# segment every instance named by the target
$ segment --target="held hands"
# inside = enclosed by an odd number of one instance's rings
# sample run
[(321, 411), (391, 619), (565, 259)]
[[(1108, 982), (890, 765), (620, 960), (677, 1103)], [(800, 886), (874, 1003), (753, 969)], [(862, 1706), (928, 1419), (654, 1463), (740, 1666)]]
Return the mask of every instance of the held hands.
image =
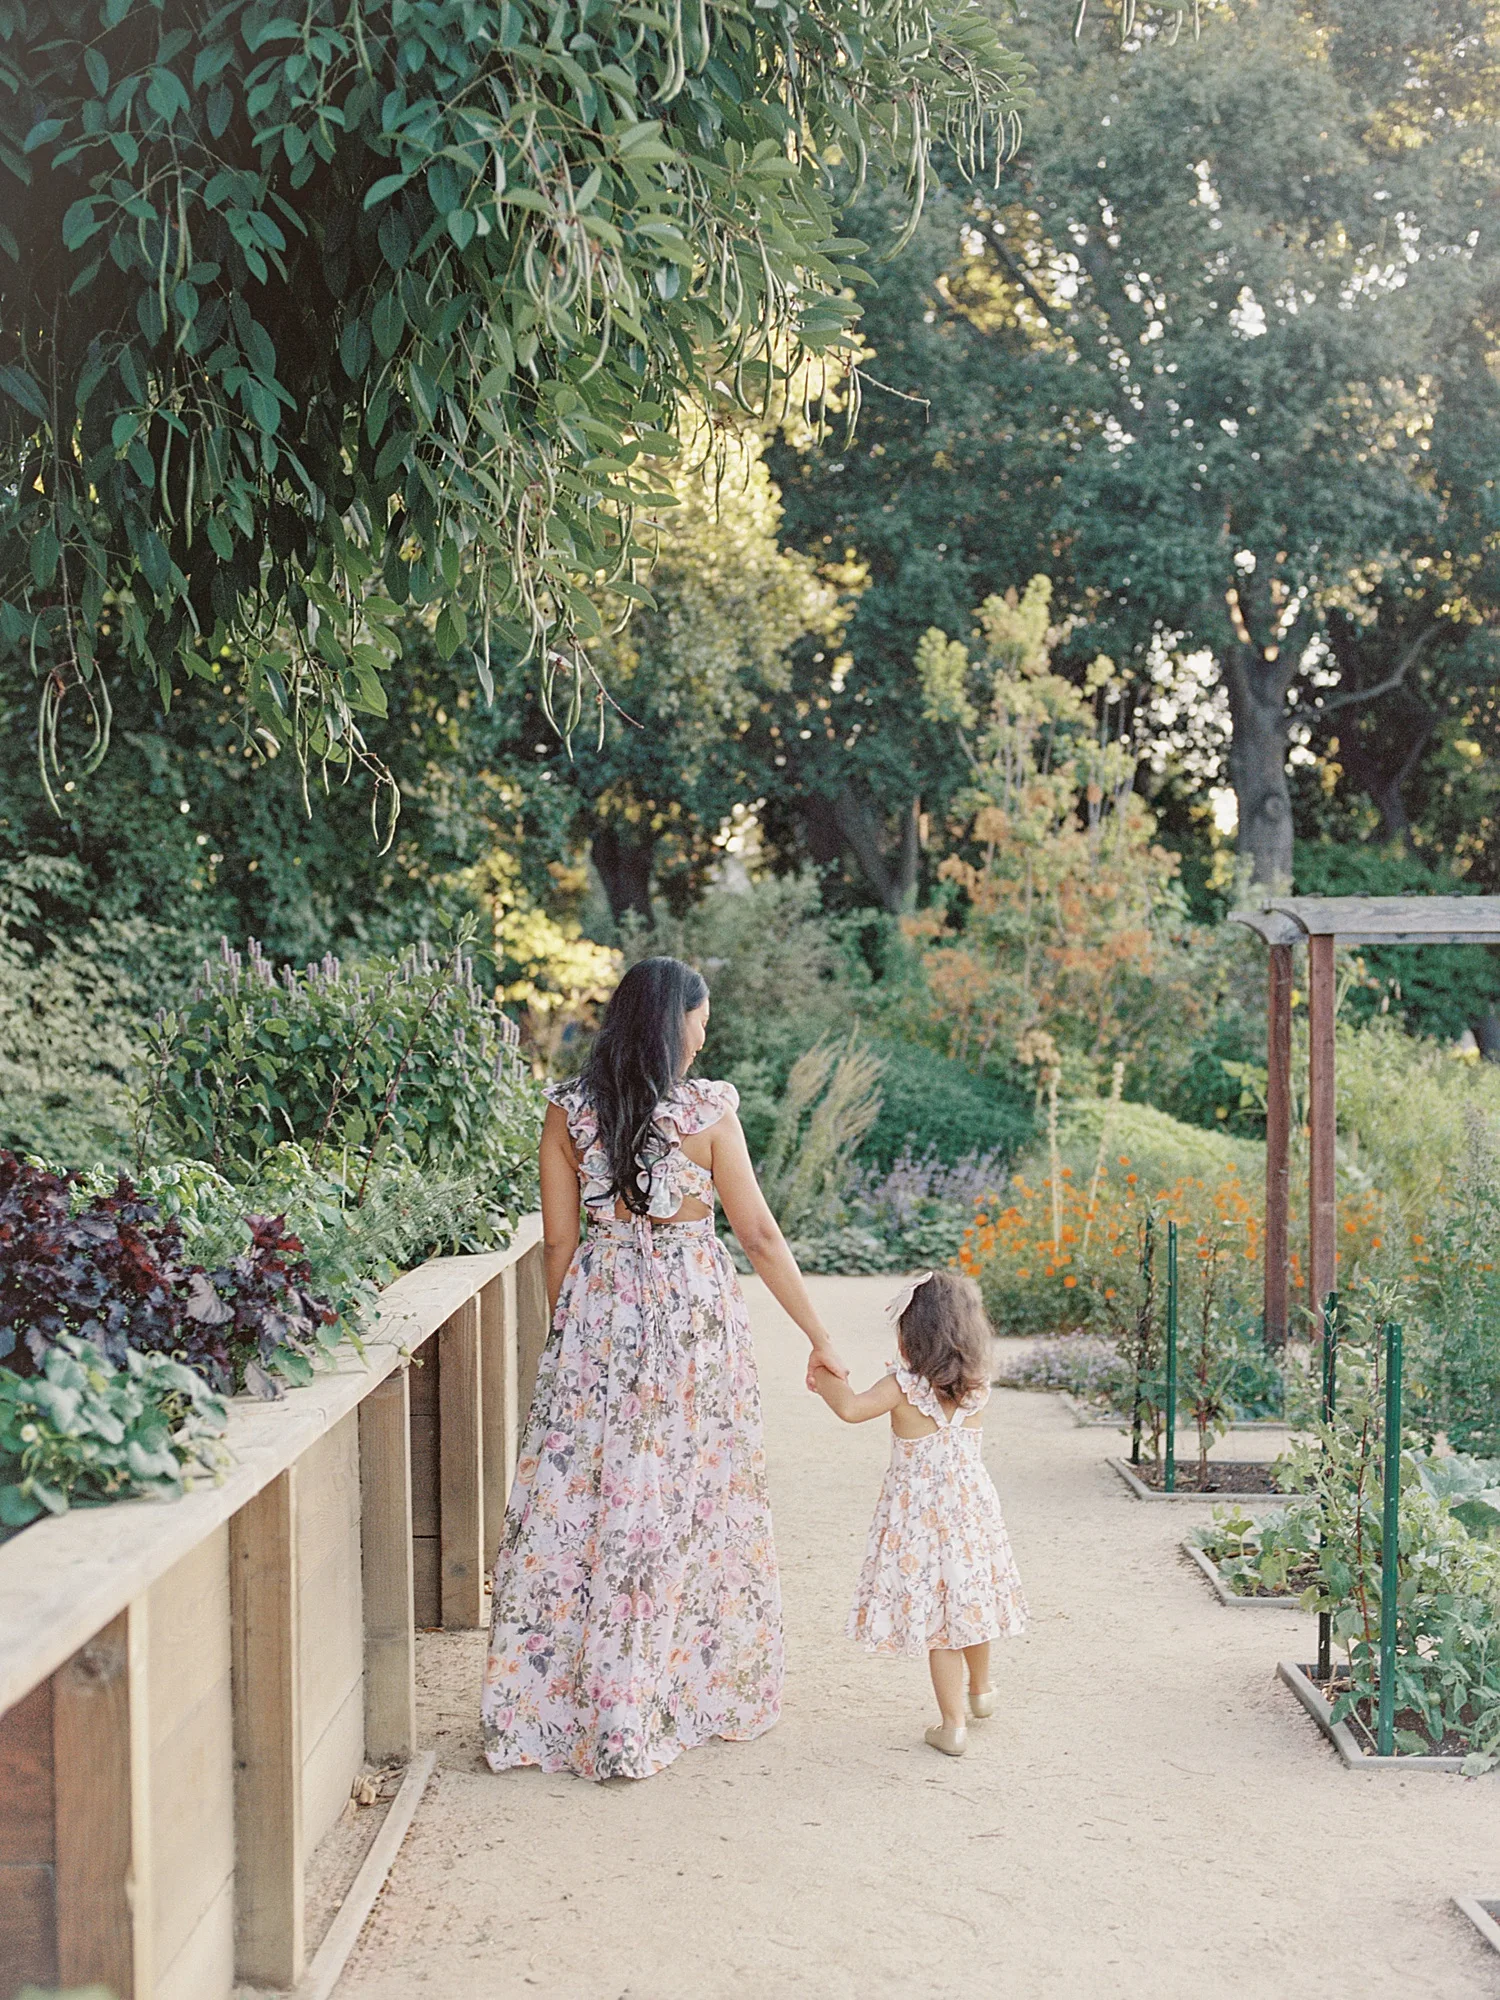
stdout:
[(813, 1344), (809, 1359), (806, 1377), (806, 1387), (813, 1392), (821, 1393), (820, 1376), (826, 1374), (844, 1382), (848, 1381), (848, 1369), (830, 1343), (825, 1340)]

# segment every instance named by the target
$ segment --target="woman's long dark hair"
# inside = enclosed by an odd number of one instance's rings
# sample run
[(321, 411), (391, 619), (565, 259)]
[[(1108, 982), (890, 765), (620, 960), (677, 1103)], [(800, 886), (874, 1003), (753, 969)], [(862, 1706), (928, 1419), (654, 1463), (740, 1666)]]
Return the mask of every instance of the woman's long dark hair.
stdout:
[(679, 1079), (685, 1036), (685, 1016), (709, 998), (707, 984), (696, 970), (670, 957), (649, 957), (629, 968), (611, 998), (583, 1073), (609, 1166), (613, 1195), (637, 1216), (649, 1213), (648, 1193), (638, 1183), (638, 1176), (666, 1152), (666, 1142), (652, 1124), (658, 1105)]

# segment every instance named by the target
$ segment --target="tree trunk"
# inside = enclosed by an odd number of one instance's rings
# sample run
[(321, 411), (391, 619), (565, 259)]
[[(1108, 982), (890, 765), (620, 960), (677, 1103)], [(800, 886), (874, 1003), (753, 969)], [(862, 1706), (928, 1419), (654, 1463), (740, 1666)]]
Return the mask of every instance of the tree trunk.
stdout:
[(849, 787), (845, 785), (831, 802), (833, 817), (844, 842), (885, 910), (898, 915), (909, 907), (915, 892), (919, 854), (919, 800), (913, 798), (903, 810), (901, 842), (894, 868), (886, 856), (882, 817)]
[(1285, 894), (1292, 880), (1293, 822), (1286, 768), (1288, 745), (1287, 697), (1293, 661), (1285, 656), (1269, 662), (1257, 645), (1232, 644), (1223, 658), (1223, 677), (1229, 701), (1232, 731), (1228, 770), (1238, 804), (1238, 851), (1251, 859), (1254, 886)]
[(602, 881), (615, 923), (621, 923), (627, 915), (636, 915), (649, 926), (654, 922), (650, 891), (655, 837), (650, 832), (623, 821), (612, 819), (599, 822), (591, 842), (591, 857)]

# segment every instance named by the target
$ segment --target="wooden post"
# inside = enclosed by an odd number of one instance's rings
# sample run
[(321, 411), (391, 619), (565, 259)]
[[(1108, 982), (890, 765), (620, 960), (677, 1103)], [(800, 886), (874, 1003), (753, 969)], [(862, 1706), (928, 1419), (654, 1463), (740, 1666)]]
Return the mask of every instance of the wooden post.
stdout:
[(509, 1267), (486, 1286), (480, 1296), (484, 1495), (482, 1539), (485, 1563), (492, 1564), (500, 1543), (509, 1490), (514, 1477), (518, 1445), (518, 1381), (517, 1290), (514, 1267)]
[(410, 1758), (416, 1747), (414, 1608), (409, 1373), (404, 1365), (389, 1375), (359, 1406), (361, 1537), (364, 1623), (364, 1686), (366, 1755), (372, 1762)]
[(485, 1571), (483, 1505), (484, 1488), (480, 1326), (479, 1300), (473, 1297), (439, 1329), (439, 1450), (442, 1624), (447, 1628), (472, 1629), (485, 1623), (483, 1583)]
[(44, 1679), (0, 1717), (0, 1964), (12, 1984), (57, 1987), (57, 1930), (55, 1896), (55, 1827), (53, 1681)]
[(518, 1349), (518, 1411), (520, 1427), (524, 1431), (529, 1415), (540, 1359), (550, 1331), (550, 1316), (547, 1305), (543, 1246), (539, 1242), (519, 1260), (516, 1266)]
[(301, 1977), (305, 1960), (301, 1713), (299, 1694), (299, 1586), (296, 1525), (296, 1465), (280, 1474), (230, 1520), (230, 1550), (236, 1825), (236, 1971), (247, 1984), (292, 1989)]
[(120, 2000), (151, 2000), (154, 1989), (150, 1934), (152, 1903), (149, 1862), (144, 1603), (137, 1599), (62, 1666), (53, 1677), (53, 1738), (58, 1978), (65, 1987), (101, 1984)]
[(1335, 1177), (1336, 1113), (1335, 1076), (1335, 940), (1330, 934), (1309, 937), (1309, 1250), (1308, 1269), (1309, 1301), (1315, 1332), (1321, 1333), (1325, 1298), (1336, 1286), (1336, 1200)]
[(1288, 1329), (1289, 1153), (1291, 1106), (1291, 1002), (1293, 978), (1292, 946), (1274, 943), (1269, 947), (1268, 984), (1266, 1135), (1265, 1250), (1263, 1309), (1264, 1339), (1267, 1348), (1278, 1349), (1285, 1345)]

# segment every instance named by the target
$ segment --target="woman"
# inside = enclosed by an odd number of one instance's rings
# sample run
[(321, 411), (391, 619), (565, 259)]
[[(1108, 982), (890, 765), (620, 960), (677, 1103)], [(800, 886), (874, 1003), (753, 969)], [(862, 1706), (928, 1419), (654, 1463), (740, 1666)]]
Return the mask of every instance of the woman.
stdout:
[[(553, 1328), (542, 1359), (494, 1576), (493, 1622), (481, 1704), (486, 1758), (496, 1772), (525, 1763), (596, 1779), (649, 1776), (709, 1737), (751, 1740), (779, 1716), (783, 1663), (779, 1586), (765, 1478), (759, 1397), (746, 1308), (729, 1257), (713, 1232), (715, 1194), (755, 1270), (810, 1340), (809, 1387), (819, 1366), (846, 1377), (753, 1173), (731, 1085), (686, 1076), (706, 1037), (710, 997), (701, 975), (672, 958), (648, 958), (626, 973), (611, 1001), (584, 1073), (551, 1088), (540, 1153), (545, 1265)], [(589, 1226), (580, 1246), (580, 1201)]]

